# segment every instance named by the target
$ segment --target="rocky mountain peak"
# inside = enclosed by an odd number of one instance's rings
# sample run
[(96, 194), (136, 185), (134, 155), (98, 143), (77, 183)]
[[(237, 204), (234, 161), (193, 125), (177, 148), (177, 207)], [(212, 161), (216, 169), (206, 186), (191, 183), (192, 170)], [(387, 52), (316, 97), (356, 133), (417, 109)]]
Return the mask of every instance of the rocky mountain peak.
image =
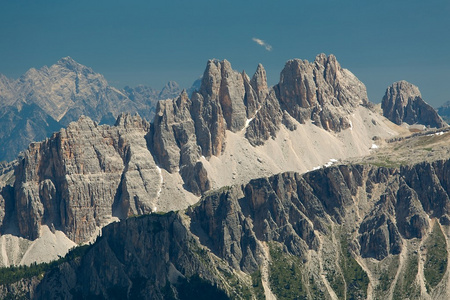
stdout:
[(146, 121), (141, 118), (137, 113), (133, 115), (129, 113), (121, 113), (118, 117), (114, 126), (126, 129), (131, 128), (133, 129), (140, 128), (146, 131), (148, 131), (150, 127), (150, 124)]
[(269, 89), (268, 89), (266, 72), (262, 64), (258, 64), (257, 69), (250, 82), (250, 83), (252, 87), (255, 91), (260, 99), (262, 100), (267, 96)]
[(178, 96), (180, 93), (180, 88), (178, 84), (174, 81), (169, 81), (162, 89), (159, 95), (159, 98), (162, 99), (174, 98)]
[(275, 90), (282, 106), (289, 114), (301, 123), (311, 120), (317, 125), (329, 130), (338, 131), (351, 127), (347, 117), (350, 113), (361, 104), (368, 103), (367, 93), (364, 84), (357, 79), (350, 71), (343, 69), (337, 61), (334, 55), (319, 54), (313, 63), (310, 63), (306, 60), (293, 59), (288, 61), (281, 73), (280, 78), (280, 82), (275, 86)]
[(402, 80), (394, 83), (387, 88), (381, 104), (384, 116), (393, 122), (399, 125), (404, 122), (411, 125), (418, 123), (428, 126), (440, 128), (446, 126), (446, 124), (433, 108), (424, 101), (418, 87), (406, 81)]
[(217, 95), (219, 92), (221, 80), (222, 69), (226, 61), (229, 64), (227, 60), (220, 61), (216, 59), (213, 59), (208, 61), (207, 65), (202, 78), (202, 82), (200, 87), (200, 91), (203, 95), (207, 94), (212, 95)]
[(85, 67), (77, 62), (72, 58), (69, 56), (65, 57), (64, 57), (59, 60), (58, 60), (56, 64), (62, 66), (69, 68), (80, 67), (80, 66)]
[(407, 105), (408, 99), (413, 98), (413, 99), (417, 97), (422, 97), (421, 93), (418, 87), (404, 80), (399, 81), (395, 82), (392, 85), (387, 88), (386, 93), (390, 95), (394, 98), (401, 102), (402, 105), (405, 106)]

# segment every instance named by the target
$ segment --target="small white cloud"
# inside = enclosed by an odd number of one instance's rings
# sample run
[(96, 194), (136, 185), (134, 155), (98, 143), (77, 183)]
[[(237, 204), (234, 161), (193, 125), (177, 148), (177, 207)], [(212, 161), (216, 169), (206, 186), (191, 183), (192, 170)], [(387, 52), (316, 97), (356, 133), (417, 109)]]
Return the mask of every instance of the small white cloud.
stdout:
[(258, 38), (253, 38), (251, 39), (259, 45), (264, 47), (267, 51), (271, 51), (272, 50), (272, 46), (264, 41)]

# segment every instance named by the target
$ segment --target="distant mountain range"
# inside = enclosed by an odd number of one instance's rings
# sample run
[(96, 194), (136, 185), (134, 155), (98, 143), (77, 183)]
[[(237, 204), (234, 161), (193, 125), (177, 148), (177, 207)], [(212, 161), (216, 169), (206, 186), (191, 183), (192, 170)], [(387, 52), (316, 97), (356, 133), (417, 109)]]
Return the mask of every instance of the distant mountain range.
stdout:
[[(152, 120), (158, 100), (163, 99), (173, 98), (179, 95), (181, 90), (177, 83), (172, 81), (167, 83), (161, 90), (156, 90), (146, 86), (128, 87), (120, 89), (110, 86), (106, 80), (101, 74), (95, 73), (92, 69), (78, 63), (68, 56), (49, 67), (45, 66), (38, 70), (33, 68), (28, 71), (17, 80), (12, 80), (0, 74), (0, 123), (2, 130), (0, 134), (0, 161), (14, 159), (20, 151), (25, 150), (29, 143), (47, 138), (54, 132), (77, 120), (82, 114), (101, 124), (113, 124), (121, 112), (137, 113), (148, 120)], [(190, 93), (195, 87), (191, 87)]]

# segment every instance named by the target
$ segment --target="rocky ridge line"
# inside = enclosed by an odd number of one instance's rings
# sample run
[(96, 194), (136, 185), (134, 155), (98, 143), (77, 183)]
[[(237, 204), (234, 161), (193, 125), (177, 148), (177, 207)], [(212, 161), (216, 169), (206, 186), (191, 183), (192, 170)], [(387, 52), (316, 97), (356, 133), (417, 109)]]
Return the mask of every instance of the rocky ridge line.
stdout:
[[(60, 230), (76, 243), (88, 241), (103, 226), (113, 220), (154, 212), (183, 209), (197, 201), (199, 196), (210, 190), (213, 184), (206, 168), (212, 166), (210, 162), (221, 156), (226, 147), (227, 135), (245, 135), (252, 146), (261, 145), (278, 134), (283, 126), (292, 131), (296, 129), (299, 120), (304, 123), (310, 120), (301, 114), (294, 117), (285, 109), (290, 94), (299, 101), (292, 104), (297, 111), (309, 111), (331, 124), (351, 124), (349, 113), (360, 109), (359, 105), (366, 103), (365, 88), (350, 72), (340, 67), (333, 56), (319, 55), (313, 64), (297, 60), (288, 62), (283, 75), (283, 81), (274, 89), (268, 88), (265, 70), (260, 64), (252, 78), (233, 70), (229, 62), (212, 60), (208, 62), (199, 90), (192, 93), (191, 100), (185, 91), (178, 98), (159, 101), (154, 121), (151, 125), (137, 116), (121, 115), (114, 126), (101, 126), (87, 117), (83, 117), (43, 142), (31, 144), (19, 159), (14, 173), (15, 183), (2, 190), (0, 202), (5, 211), (2, 232), (9, 226), (18, 229), (19, 235), (32, 240), (38, 238), (41, 225), (46, 225), (52, 230)], [(288, 71), (293, 69), (298, 78), (303, 78), (303, 85), (293, 87), (293, 93), (287, 90), (286, 82), (295, 81)], [(308, 87), (314, 94), (296, 93), (304, 88), (312, 73), (318, 85)], [(336, 105), (332, 115), (323, 115), (319, 109)], [(344, 130), (346, 126), (326, 127), (327, 130)], [(357, 130), (347, 133), (360, 139)], [(320, 136), (332, 137), (325, 130)], [(277, 93), (284, 96), (282, 102), (277, 97)], [(315, 124), (322, 128), (321, 122)]]
[[(425, 289), (423, 268), (428, 268), (427, 253), (421, 245), (429, 245), (429, 241), (439, 230), (448, 231), (450, 202), (448, 194), (449, 160), (441, 160), (398, 168), (388, 168), (365, 165), (341, 165), (315, 171), (302, 175), (290, 172), (253, 180), (244, 185), (224, 188), (207, 194), (198, 204), (183, 212), (134, 218), (107, 226), (102, 236), (82, 259), (62, 264), (57, 271), (48, 273), (39, 284), (35, 294), (43, 297), (55, 291), (70, 298), (76, 295), (84, 297), (92, 296), (113, 297), (113, 289), (125, 298), (140, 297), (151, 299), (162, 299), (172, 293), (176, 296), (184, 292), (179, 288), (185, 280), (193, 282), (196, 274), (211, 285), (223, 290), (230, 296), (242, 296), (246, 285), (252, 295), (255, 291), (248, 280), (268, 258), (264, 249), (269, 245), (272, 261), (280, 255), (288, 260), (298, 259), (299, 273), (302, 288), (299, 293), (310, 299), (319, 297), (332, 299), (346, 297), (366, 298), (419, 297), (425, 296), (447, 298), (448, 275), (441, 274), (440, 281)], [(412, 272), (404, 258), (410, 256), (412, 261), (424, 261), (422, 268)], [(347, 278), (349, 264), (360, 274), (357, 278)], [(279, 297), (280, 287), (271, 285), (272, 291)], [(276, 265), (270, 264), (269, 277), (274, 275)], [(408, 281), (411, 276), (417, 280)]]

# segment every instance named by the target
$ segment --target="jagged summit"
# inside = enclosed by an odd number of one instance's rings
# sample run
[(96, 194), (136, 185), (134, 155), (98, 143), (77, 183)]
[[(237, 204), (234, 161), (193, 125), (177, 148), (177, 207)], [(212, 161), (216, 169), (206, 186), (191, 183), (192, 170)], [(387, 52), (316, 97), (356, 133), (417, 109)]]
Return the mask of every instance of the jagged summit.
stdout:
[(343, 69), (337, 61), (334, 55), (319, 54), (313, 63), (303, 60), (296, 59), (288, 61), (281, 73), (280, 77), (280, 81), (274, 88), (276, 92), (282, 108), (301, 123), (311, 120), (317, 125), (322, 127), (327, 130), (338, 131), (351, 127), (347, 117), (350, 112), (360, 105), (368, 103), (367, 93), (364, 84), (357, 79), (350, 71)]
[[(316, 64), (293, 59), (287, 63), (279, 84), (268, 88), (266, 74), (263, 65), (258, 65), (253, 76), (233, 70), (229, 61), (208, 61), (200, 88), (190, 97), (185, 91), (173, 99), (162, 100), (157, 103), (155, 116), (152, 124), (132, 113), (119, 113), (114, 126), (99, 125), (98, 120), (79, 109), (75, 121), (43, 142), (35, 143), (19, 158), (14, 185), (2, 197), (16, 209), (8, 211), (11, 220), (19, 219), (18, 231), (22, 237), (30, 239), (39, 238), (41, 226), (55, 227), (75, 242), (86, 242), (105, 224), (116, 218), (123, 219), (131, 215), (138, 215), (152, 212), (182, 209), (195, 202), (210, 189), (244, 182), (260, 176), (270, 176), (281, 171), (293, 171), (304, 172), (338, 159), (367, 154), (373, 142), (373, 136), (389, 137), (397, 133), (384, 124), (384, 119), (360, 105), (367, 100), (364, 86), (348, 71), (344, 69), (331, 57), (321, 57)], [(69, 90), (73, 101), (80, 99), (72, 88), (77, 85), (72, 80), (75, 72), (67, 72), (65, 80), (57, 82), (63, 91)], [(141, 95), (139, 91), (129, 88), (122, 99), (136, 103)], [(92, 86), (87, 85), (88, 75), (78, 81), (79, 94), (87, 93)], [(122, 92), (106, 86), (104, 96), (113, 93), (120, 96)], [(143, 94), (153, 90), (139, 88)]]
[(418, 87), (404, 80), (402, 80), (392, 84), (392, 85), (387, 88), (381, 104), (383, 115), (393, 122), (399, 125), (404, 122), (411, 125), (416, 123), (432, 127), (440, 128), (447, 125), (432, 107), (424, 101)]

